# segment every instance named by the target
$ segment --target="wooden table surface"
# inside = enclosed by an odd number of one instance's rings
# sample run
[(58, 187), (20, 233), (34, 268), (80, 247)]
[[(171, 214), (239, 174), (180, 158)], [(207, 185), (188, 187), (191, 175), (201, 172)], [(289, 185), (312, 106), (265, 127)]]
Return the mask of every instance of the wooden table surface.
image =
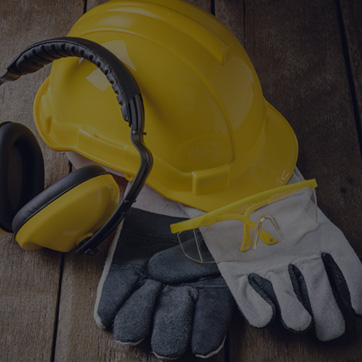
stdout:
[[(296, 132), (300, 146), (298, 166), (306, 178), (316, 178), (319, 185), (317, 198), (333, 222), (342, 229), (358, 255), (362, 259), (362, 165), (361, 161), (362, 77), (362, 2), (357, 0), (273, 0), (194, 0), (192, 2), (212, 13), (231, 29), (245, 47), (258, 73), (266, 99), (284, 115)], [(10, 234), (0, 234), (0, 361), (156, 361), (146, 342), (137, 347), (125, 347), (115, 343), (111, 334), (99, 329), (92, 318), (97, 286), (110, 241), (103, 244), (99, 254), (93, 258), (64, 254), (46, 250), (28, 252), (21, 250)], [(295, 335), (284, 330), (278, 321), (263, 330), (252, 327), (240, 316), (235, 317), (223, 350), (208, 361), (310, 361), (362, 361), (362, 318), (347, 316), (347, 331), (340, 339), (326, 343), (318, 342), (312, 334)], [(39, 40), (66, 35), (72, 24), (86, 11), (105, 0), (60, 0), (56, 1), (0, 0), (0, 69), (4, 68), (15, 55), (28, 45)], [(50, 70), (48, 68), (0, 88), (0, 121), (19, 121), (35, 130), (32, 114), (32, 102), (36, 91)], [(46, 166), (46, 183), (50, 184), (71, 170), (64, 154), (52, 152), (42, 144)], [(194, 361), (199, 360), (188, 354), (179, 361)]]

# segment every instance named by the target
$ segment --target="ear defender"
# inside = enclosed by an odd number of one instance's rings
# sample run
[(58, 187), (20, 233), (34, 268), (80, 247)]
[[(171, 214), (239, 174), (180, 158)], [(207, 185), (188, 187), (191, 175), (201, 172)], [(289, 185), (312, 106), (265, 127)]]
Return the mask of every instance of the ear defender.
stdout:
[(68, 57), (82, 58), (96, 65), (104, 74), (111, 85), (121, 108), (123, 119), (129, 124), (131, 141), (140, 155), (140, 166), (123, 200), (119, 203), (119, 187), (111, 174), (106, 172), (101, 166), (95, 165), (87, 166), (72, 172), (44, 190), (44, 163), (40, 148), (35, 137), (30, 130), (18, 123), (0, 123), (0, 230), (15, 233), (15, 238), (22, 248), (32, 250), (45, 247), (66, 253), (77, 246), (76, 253), (94, 254), (99, 244), (120, 224), (141, 190), (152, 168), (152, 155), (144, 143), (144, 109), (142, 97), (138, 86), (131, 72), (114, 54), (104, 47), (92, 41), (83, 38), (65, 37), (46, 40), (32, 45), (19, 54), (0, 76), (0, 85), (15, 80), (24, 75), (35, 72), (55, 60)]
[(69, 251), (78, 245), (85, 239), (92, 236), (97, 230), (107, 222), (116, 209), (119, 201), (119, 188), (114, 178), (101, 167), (97, 165), (91, 165), (77, 170), (65, 176), (44, 190), (44, 163), (39, 144), (30, 130), (21, 124), (7, 122), (0, 124), (0, 221), (1, 229), (8, 232), (14, 232), (17, 241), (21, 247), (27, 250), (32, 250), (44, 247), (63, 252)]
[(15, 215), (26, 203), (42, 191), (44, 187), (44, 166), (43, 157), (38, 143), (35, 137), (28, 128), (18, 123), (5, 122), (0, 124), (0, 224), (0, 228), (7, 232), (12, 232), (12, 222)]
[(16, 234), (16, 240), (23, 249), (32, 250), (44, 247), (63, 252), (68, 252), (77, 246), (84, 240), (90, 237), (107, 222), (118, 206), (119, 198), (119, 188), (112, 175), (108, 173), (101, 167), (97, 165), (91, 165), (79, 169), (65, 176), (47, 188), (31, 200), (15, 215), (12, 225), (13, 230)]

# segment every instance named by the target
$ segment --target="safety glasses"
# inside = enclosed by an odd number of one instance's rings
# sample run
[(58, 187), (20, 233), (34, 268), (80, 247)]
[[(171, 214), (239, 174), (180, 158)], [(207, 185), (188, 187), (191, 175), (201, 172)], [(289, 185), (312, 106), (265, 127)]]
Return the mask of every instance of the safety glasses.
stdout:
[(300, 234), (316, 226), (317, 218), (317, 207), (315, 189), (317, 185), (316, 180), (312, 179), (272, 189), (246, 198), (195, 218), (171, 225), (171, 232), (177, 234), (182, 249), (186, 257), (200, 263), (209, 263), (233, 261), (241, 261), (252, 254), (257, 248), (261, 248), (259, 241), (262, 241), (262, 248), (269, 247), (301, 236)]

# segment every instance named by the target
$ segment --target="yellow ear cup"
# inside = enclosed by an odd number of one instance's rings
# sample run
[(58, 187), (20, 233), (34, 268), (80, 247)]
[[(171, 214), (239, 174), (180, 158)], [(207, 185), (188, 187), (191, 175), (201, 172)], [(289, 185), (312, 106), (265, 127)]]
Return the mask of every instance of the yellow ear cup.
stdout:
[(30, 250), (38, 249), (44, 247), (63, 252), (67, 252), (77, 246), (81, 241), (95, 233), (110, 217), (116, 209), (119, 201), (119, 189), (116, 182), (110, 174), (103, 174), (84, 182), (66, 192), (41, 209), (21, 226), (16, 235), (16, 240), (23, 249)]

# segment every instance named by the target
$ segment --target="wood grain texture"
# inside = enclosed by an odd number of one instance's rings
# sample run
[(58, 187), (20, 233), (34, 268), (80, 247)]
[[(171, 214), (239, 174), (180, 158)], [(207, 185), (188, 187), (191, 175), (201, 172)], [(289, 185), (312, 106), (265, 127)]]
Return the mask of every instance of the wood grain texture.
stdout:
[[(331, 218), (343, 231), (358, 255), (362, 257), (361, 229), (358, 217), (362, 204), (362, 168), (352, 100), (349, 85), (348, 72), (341, 35), (338, 8), (334, 1), (301, 2), (297, 1), (246, 1), (243, 6), (244, 45), (259, 75), (265, 96), (286, 118), (290, 122), (298, 137), (300, 148), (298, 165), (305, 177), (315, 177), (319, 183), (318, 194), (320, 203)], [(312, 333), (300, 336), (287, 332), (276, 320), (272, 326), (260, 330), (251, 327), (240, 318), (234, 323), (230, 337), (230, 360), (256, 361), (360, 361), (362, 354), (361, 344), (362, 338), (362, 319), (347, 316), (347, 333), (336, 341), (326, 343), (318, 342)], [(220, 7), (217, 0), (215, 8), (217, 15), (235, 31), (235, 13), (229, 23), (225, 2), (221, 1)], [(361, 73), (355, 72), (356, 82), (360, 82)]]
[[(53, 339), (58, 299), (58, 288), (61, 265), (61, 255), (50, 251), (26, 252), (20, 249), (12, 236), (0, 234), (0, 240), (2, 248), (0, 259), (0, 353), (1, 361), (50, 361), (53, 347)], [(0, 69), (5, 68), (17, 54), (32, 43), (40, 40), (65, 34), (70, 24), (79, 15), (79, 11), (82, 7), (82, 1), (74, 1), (70, 4), (63, 2), (38, 1), (34, 2), (25, 0), (20, 1), (2, 0), (0, 4)], [(0, 114), (0, 121), (20, 122), (35, 131), (32, 113), (32, 104), (35, 93), (49, 71), (48, 68), (22, 78), (11, 84), (4, 84), (0, 90), (1, 109)], [(46, 166), (46, 184), (51, 183), (68, 172), (68, 164), (63, 155), (55, 153), (45, 147), (38, 137), (42, 148)]]
[[(288, 120), (296, 131), (300, 145), (299, 166), (305, 177), (316, 177), (319, 184), (318, 196), (321, 203), (331, 218), (345, 233), (358, 255), (362, 257), (361, 229), (359, 219), (362, 208), (362, 168), (356, 125), (361, 119), (362, 80), (361, 63), (361, 4), (355, 1), (311, 0), (303, 2), (295, 0), (188, 0), (214, 14), (229, 27), (245, 47), (257, 71), (266, 97)], [(111, 333), (98, 328), (92, 318), (97, 288), (111, 238), (102, 244), (99, 254), (94, 258), (65, 255), (50, 251), (28, 252), (22, 251), (10, 235), (0, 234), (0, 241), (3, 248), (0, 257), (0, 361), (59, 361), (156, 362), (147, 341), (136, 347), (121, 346), (114, 341)], [(267, 361), (332, 361), (361, 362), (362, 320), (347, 316), (347, 333), (338, 340), (327, 343), (318, 342), (311, 333), (295, 335), (285, 330), (277, 320), (269, 327), (262, 329), (251, 328), (240, 315), (233, 322), (226, 348), (208, 362)], [(26, 0), (0, 0), (0, 68), (5, 66), (20, 51), (29, 44), (42, 39), (66, 35), (73, 23), (83, 14), (84, 0), (50, 2), (45, 0), (33, 2)], [(43, 70), (0, 88), (0, 121), (18, 121), (35, 130), (32, 114), (32, 103), (35, 92), (50, 70)], [(40, 140), (46, 163), (46, 183), (49, 184), (68, 172), (68, 163), (63, 154), (51, 152)], [(178, 361), (200, 362), (189, 352)], [(107, 0), (87, 0), (87, 10)]]
[[(211, 0), (184, 0), (204, 9), (205, 10), (210, 12), (211, 10)], [(108, 1), (109, 0), (87, 0), (87, 10), (89, 10), (94, 7), (98, 5), (102, 4)]]
[(361, 24), (362, 12), (362, 1), (346, 1), (340, 0), (339, 5), (341, 10), (342, 24), (343, 27), (342, 32), (342, 36), (345, 36), (346, 42), (346, 48), (347, 52), (346, 56), (349, 67), (350, 65), (351, 86), (356, 107), (357, 119), (356, 118), (358, 132), (360, 136), (360, 146), (362, 151), (362, 130), (361, 132), (362, 124), (362, 28)]
[(214, 11), (216, 17), (222, 21), (232, 32), (238, 39), (241, 44), (244, 45), (244, 2), (239, 0), (220, 1), (218, 0), (215, 3), (215, 7)]

